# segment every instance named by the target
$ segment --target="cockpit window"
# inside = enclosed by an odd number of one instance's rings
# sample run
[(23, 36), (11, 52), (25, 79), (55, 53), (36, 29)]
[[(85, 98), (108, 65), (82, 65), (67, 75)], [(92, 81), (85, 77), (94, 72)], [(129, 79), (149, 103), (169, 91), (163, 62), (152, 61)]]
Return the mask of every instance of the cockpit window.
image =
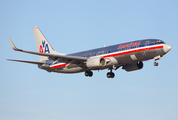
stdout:
[(159, 41), (155, 42), (155, 44), (164, 44), (164, 42), (162, 41)]

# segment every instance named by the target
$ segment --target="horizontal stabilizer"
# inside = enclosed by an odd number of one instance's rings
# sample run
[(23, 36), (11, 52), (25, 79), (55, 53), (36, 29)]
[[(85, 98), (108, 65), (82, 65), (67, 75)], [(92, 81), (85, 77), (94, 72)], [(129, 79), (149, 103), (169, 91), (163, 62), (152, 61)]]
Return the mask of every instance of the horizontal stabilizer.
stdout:
[(7, 59), (9, 61), (13, 61), (26, 63), (34, 64), (41, 65), (45, 63), (43, 62), (30, 61), (19, 60)]

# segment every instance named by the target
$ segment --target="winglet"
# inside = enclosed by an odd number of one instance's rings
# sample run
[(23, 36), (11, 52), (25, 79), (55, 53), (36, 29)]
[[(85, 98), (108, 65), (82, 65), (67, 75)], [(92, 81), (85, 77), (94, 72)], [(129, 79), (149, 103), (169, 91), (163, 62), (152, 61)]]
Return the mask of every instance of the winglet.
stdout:
[(10, 43), (13, 50), (17, 50), (16, 46), (14, 44), (10, 38), (9, 36), (8, 38)]

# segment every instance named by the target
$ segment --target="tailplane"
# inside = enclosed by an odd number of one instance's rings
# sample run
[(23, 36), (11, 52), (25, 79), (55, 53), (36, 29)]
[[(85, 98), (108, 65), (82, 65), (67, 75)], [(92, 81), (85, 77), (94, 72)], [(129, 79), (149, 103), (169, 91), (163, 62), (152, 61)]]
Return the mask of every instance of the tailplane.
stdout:
[[(66, 54), (59, 53), (55, 51), (54, 50), (47, 40), (42, 33), (38, 27), (33, 27), (33, 30), (35, 39), (38, 52), (43, 53), (56, 54), (60, 55), (64, 55)], [(48, 57), (43, 56), (39, 56), (40, 61), (48, 60)]]

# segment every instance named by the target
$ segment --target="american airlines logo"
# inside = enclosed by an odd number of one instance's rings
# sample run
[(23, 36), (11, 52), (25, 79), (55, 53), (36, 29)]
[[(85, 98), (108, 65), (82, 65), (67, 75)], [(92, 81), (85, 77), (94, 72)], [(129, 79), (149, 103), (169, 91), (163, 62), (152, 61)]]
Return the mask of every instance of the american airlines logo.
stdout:
[(48, 45), (49, 44), (45, 44), (45, 39), (43, 42), (42, 40), (42, 45), (40, 45), (39, 50), (40, 53), (50, 53)]

